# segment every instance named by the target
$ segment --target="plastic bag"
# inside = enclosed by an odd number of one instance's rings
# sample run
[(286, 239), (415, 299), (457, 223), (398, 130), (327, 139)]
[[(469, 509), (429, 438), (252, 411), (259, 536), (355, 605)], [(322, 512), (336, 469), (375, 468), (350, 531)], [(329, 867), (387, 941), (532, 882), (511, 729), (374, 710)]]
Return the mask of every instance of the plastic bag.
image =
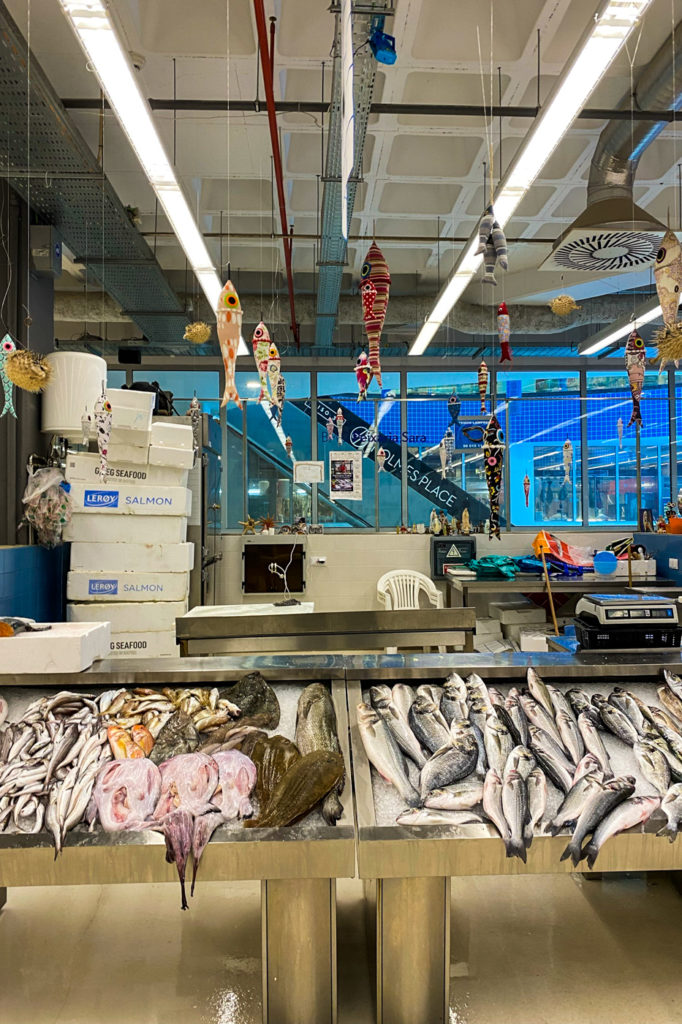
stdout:
[(22, 500), (25, 507), (24, 520), (33, 527), (39, 544), (51, 549), (62, 543), (62, 528), (70, 521), (72, 513), (72, 500), (69, 493), (70, 486), (65, 480), (61, 470), (55, 467), (47, 467), (29, 471), (28, 482)]
[(512, 558), (505, 556), (486, 556), (477, 560), (472, 560), (466, 563), (467, 568), (475, 572), (478, 578), (489, 579), (489, 578), (512, 579), (516, 576), (518, 569), (516, 563)]
[(543, 530), (539, 532), (533, 542), (532, 547), (538, 558), (543, 550), (547, 556), (551, 556), (556, 563), (564, 563), (570, 566), (575, 566), (592, 569), (593, 565), (593, 556), (594, 552), (590, 549), (568, 544), (549, 532)]

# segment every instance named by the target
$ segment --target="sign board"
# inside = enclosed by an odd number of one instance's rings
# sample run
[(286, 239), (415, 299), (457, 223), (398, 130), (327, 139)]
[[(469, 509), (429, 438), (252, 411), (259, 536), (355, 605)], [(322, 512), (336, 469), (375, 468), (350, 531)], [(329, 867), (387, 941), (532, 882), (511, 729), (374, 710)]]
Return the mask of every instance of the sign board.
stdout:
[(357, 451), (331, 451), (329, 455), (330, 468), (329, 475), (329, 493), (330, 499), (335, 501), (362, 500), (362, 454)]
[(324, 462), (320, 461), (298, 460), (294, 465), (294, 483), (317, 484), (324, 482)]
[(446, 564), (453, 565), (462, 565), (471, 560), (476, 558), (476, 537), (454, 535), (447, 537), (431, 536), (431, 578), (436, 579), (445, 579), (444, 567)]

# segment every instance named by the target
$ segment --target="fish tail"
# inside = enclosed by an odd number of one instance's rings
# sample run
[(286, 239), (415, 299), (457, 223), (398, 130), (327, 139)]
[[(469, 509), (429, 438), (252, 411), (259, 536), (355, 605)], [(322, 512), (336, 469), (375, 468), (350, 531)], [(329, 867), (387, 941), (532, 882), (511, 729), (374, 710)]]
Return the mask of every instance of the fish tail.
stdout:
[(240, 410), (242, 410), (242, 404), (235, 385), (232, 381), (232, 383), (226, 383), (221, 404), (221, 408), (225, 407), (229, 401), (234, 401)]
[(633, 398), (632, 403), (632, 413), (627, 425), (628, 427), (636, 423), (637, 424), (642, 425), (642, 418), (639, 400)]
[(677, 827), (669, 823), (668, 823), (655, 834), (660, 837), (666, 836), (671, 844), (676, 840), (678, 833)]
[(482, 279), (482, 283), (491, 285), (496, 286), (497, 282), (492, 272), (487, 272)]
[(197, 872), (199, 869), (199, 861), (195, 856), (194, 861), (192, 868), (192, 886), (189, 892), (190, 896), (194, 896), (194, 887), (197, 883)]
[(574, 840), (571, 840), (564, 850), (560, 858), (562, 862), (570, 857), (575, 865), (577, 866), (580, 856), (580, 850)]
[(500, 363), (507, 361), (512, 362), (512, 356), (509, 342), (501, 342), (501, 352)]
[(581, 855), (581, 859), (586, 858), (588, 867), (592, 868), (597, 858), (600, 849), (591, 841), (584, 849)]

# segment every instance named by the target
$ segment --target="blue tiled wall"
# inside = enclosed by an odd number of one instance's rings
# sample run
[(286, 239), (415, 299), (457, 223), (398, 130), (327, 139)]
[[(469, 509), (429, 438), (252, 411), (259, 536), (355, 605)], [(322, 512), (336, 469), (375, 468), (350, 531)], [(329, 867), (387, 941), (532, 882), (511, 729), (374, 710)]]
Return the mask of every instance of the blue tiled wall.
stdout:
[(65, 621), (65, 583), (69, 560), (69, 545), (65, 544), (53, 550), (32, 546), (0, 547), (0, 616), (14, 615), (33, 618), (37, 621)]

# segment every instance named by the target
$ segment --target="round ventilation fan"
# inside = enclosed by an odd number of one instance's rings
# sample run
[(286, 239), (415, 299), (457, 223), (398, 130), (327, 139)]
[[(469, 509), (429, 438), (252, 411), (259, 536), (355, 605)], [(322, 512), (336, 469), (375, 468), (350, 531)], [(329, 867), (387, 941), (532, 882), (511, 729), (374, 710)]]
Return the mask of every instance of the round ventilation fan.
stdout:
[(579, 237), (571, 237), (560, 243), (552, 255), (555, 264), (566, 269), (593, 272), (606, 272), (627, 270), (652, 263), (655, 258), (659, 243), (658, 238), (652, 235), (630, 230), (610, 231), (606, 230)]

